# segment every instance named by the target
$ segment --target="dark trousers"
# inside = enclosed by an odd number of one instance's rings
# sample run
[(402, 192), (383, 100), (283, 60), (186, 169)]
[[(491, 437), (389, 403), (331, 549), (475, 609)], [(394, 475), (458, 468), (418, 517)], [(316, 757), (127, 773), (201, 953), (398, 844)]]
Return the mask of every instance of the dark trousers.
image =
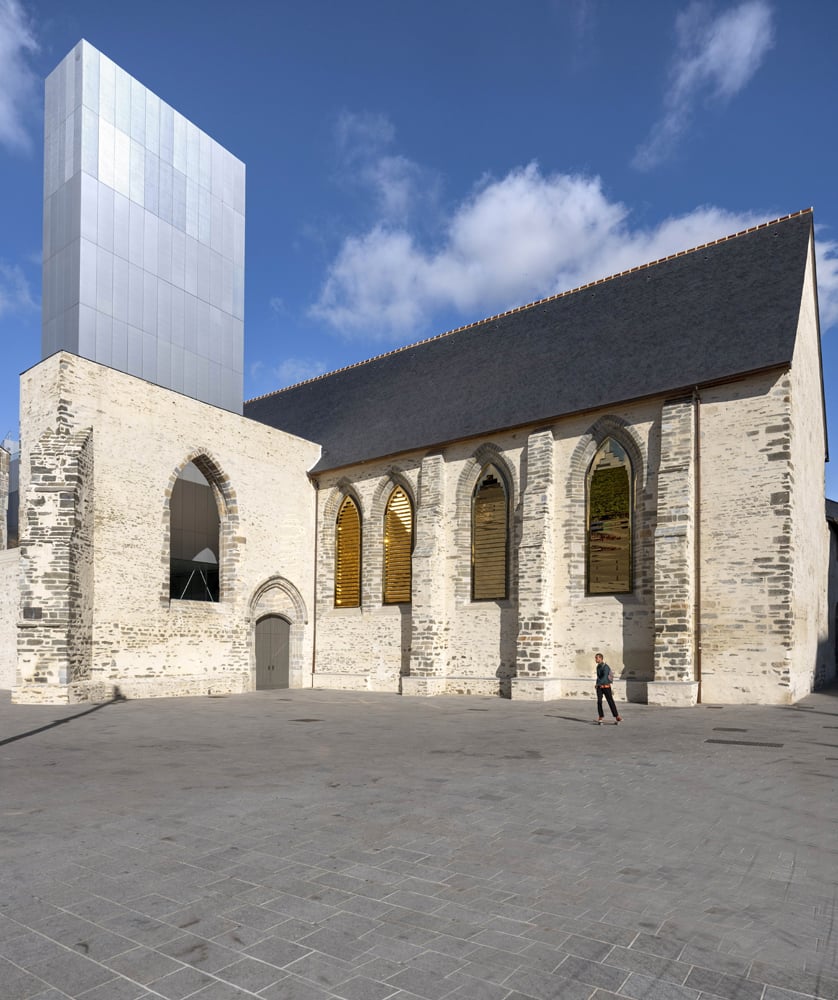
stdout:
[(603, 707), (602, 700), (604, 695), (607, 701), (613, 716), (617, 718), (619, 714), (615, 704), (610, 686), (596, 686), (598, 715), (600, 719), (603, 718)]

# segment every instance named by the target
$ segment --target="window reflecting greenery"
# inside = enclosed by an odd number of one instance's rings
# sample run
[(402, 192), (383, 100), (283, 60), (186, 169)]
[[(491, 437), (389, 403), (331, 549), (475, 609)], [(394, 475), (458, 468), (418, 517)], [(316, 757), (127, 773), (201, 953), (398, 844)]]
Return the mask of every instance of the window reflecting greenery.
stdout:
[(474, 491), (472, 509), (472, 600), (504, 599), (507, 595), (508, 504), (505, 483), (499, 471), (493, 465), (485, 467)]
[(595, 594), (626, 593), (632, 591), (632, 556), (631, 545), (632, 523), (632, 493), (633, 475), (630, 459), (622, 447), (609, 437), (599, 448), (589, 469), (587, 481), (588, 512), (587, 535), (587, 593)]

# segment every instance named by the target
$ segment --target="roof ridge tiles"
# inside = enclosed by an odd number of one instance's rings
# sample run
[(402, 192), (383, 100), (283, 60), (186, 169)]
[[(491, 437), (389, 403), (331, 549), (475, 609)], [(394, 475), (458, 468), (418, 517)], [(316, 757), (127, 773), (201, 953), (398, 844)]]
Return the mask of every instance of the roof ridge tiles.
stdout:
[(431, 342), (441, 340), (454, 334), (490, 323), (496, 320), (545, 303), (558, 300), (626, 275), (650, 268), (668, 261), (709, 248), (805, 214), (810, 214), (814, 211), (811, 206), (715, 239), (615, 273), (521, 305), (441, 333), (393, 349), (273, 391), (245, 400), (249, 403), (275, 396), (311, 383), (320, 381), (340, 373), (352, 370), (384, 358), (396, 355)]

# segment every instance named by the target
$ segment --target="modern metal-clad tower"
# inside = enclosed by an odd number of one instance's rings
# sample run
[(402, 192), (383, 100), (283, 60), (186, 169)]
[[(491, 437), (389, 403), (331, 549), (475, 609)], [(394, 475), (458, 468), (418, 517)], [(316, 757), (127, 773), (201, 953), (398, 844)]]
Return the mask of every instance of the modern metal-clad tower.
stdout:
[(242, 412), (243, 366), (245, 165), (84, 40), (79, 42), (46, 80), (42, 358), (63, 349), (231, 411)]

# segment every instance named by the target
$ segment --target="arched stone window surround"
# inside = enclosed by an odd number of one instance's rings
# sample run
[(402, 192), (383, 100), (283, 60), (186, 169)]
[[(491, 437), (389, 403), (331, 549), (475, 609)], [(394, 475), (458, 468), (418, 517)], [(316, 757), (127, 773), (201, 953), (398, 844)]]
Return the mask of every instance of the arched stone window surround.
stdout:
[(646, 467), (643, 444), (632, 425), (616, 415), (605, 415), (596, 421), (580, 439), (571, 457), (566, 489), (570, 521), (563, 526), (563, 554), (567, 564), (573, 593), (580, 596), (585, 595), (587, 566), (587, 474), (597, 452), (607, 438), (613, 438), (626, 452), (631, 462), (634, 481), (632, 488), (633, 505), (632, 528), (632, 548), (634, 592), (639, 589), (639, 569), (636, 543), (644, 514), (640, 499), (645, 493)]
[(508, 506), (508, 579), (507, 600), (512, 599), (517, 591), (517, 569), (516, 564), (517, 542), (517, 518), (513, 516), (518, 507), (519, 497), (519, 487), (515, 469), (499, 446), (490, 442), (483, 442), (465, 462), (459, 476), (456, 492), (457, 516), (455, 533), (458, 558), (458, 570), (455, 591), (458, 604), (472, 604), (471, 532), (472, 528), (472, 503), (474, 491), (485, 467), (489, 465), (495, 466), (502, 475), (507, 492)]
[(250, 639), (250, 655), (251, 689), (256, 689), (256, 623), (262, 618), (268, 615), (278, 615), (290, 621), (289, 644), (289, 679), (301, 682), (306, 672), (306, 665), (304, 661), (304, 646), (305, 630), (308, 623), (308, 613), (303, 598), (295, 585), (279, 574), (267, 579), (255, 589), (248, 604), (248, 613), (247, 620)]
[(383, 603), (384, 565), (384, 548), (383, 539), (385, 510), (391, 494), (396, 487), (401, 487), (407, 495), (413, 511), (413, 531), (415, 544), (417, 511), (416, 490), (414, 485), (403, 471), (393, 466), (376, 486), (370, 505), (369, 522), (373, 528), (367, 532), (364, 556), (368, 572), (369, 589), (365, 588), (365, 602), (376, 603)]
[(239, 522), (237, 498), (228, 475), (208, 449), (197, 449), (186, 456), (171, 475), (164, 492), (164, 501), (162, 533), (163, 538), (161, 603), (169, 607), (169, 569), (171, 542), (171, 499), (175, 484), (181, 472), (191, 461), (210, 484), (219, 514), (219, 602), (229, 601), (234, 596), (240, 552), (236, 540), (239, 534)]
[(366, 606), (369, 600), (366, 583), (368, 562), (365, 550), (368, 518), (358, 491), (349, 478), (341, 478), (330, 491), (322, 507), (320, 540), (318, 566), (318, 598), (323, 606), (334, 607), (334, 591), (336, 556), (336, 524), (338, 512), (345, 498), (349, 496), (356, 505), (360, 519), (361, 531), (361, 605)]

